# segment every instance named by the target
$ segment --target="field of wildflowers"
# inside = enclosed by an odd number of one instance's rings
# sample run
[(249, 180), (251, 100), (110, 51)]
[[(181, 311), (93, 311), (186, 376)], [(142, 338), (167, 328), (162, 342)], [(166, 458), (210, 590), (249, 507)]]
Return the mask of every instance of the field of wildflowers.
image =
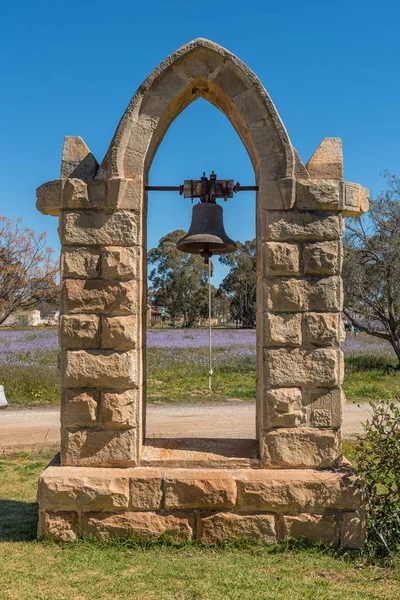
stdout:
[[(210, 395), (207, 390), (208, 356), (208, 332), (204, 329), (150, 329), (147, 336), (147, 362), (148, 402), (183, 402), (219, 400), (235, 398), (245, 401), (254, 401), (256, 372), (255, 353), (255, 330), (213, 330), (213, 391)], [(3, 328), (0, 332), (0, 383), (5, 386), (6, 396), (11, 404), (33, 405), (58, 403), (59, 399), (59, 387), (56, 369), (58, 348), (57, 331), (53, 329), (9, 330)], [(393, 397), (400, 394), (400, 373), (394, 371), (395, 359), (391, 346), (383, 341), (360, 333), (356, 338), (349, 336), (342, 346), (345, 354), (346, 372), (344, 388), (349, 399), (362, 400)]]

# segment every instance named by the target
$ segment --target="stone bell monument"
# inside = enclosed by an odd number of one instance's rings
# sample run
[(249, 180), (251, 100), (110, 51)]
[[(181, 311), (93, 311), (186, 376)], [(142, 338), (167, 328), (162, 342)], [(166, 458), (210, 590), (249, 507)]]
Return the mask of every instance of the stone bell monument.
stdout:
[[(65, 137), (60, 178), (44, 184), (37, 189), (37, 206), (41, 213), (58, 216), (61, 245), (61, 315), (59, 323), (61, 396), (61, 455), (41, 475), (39, 483), (39, 535), (72, 540), (78, 535), (159, 537), (164, 534), (176, 540), (201, 539), (208, 544), (243, 535), (269, 542), (295, 537), (353, 548), (363, 544), (365, 525), (361, 485), (342, 455), (341, 440), (343, 360), (340, 345), (342, 337), (342, 282), (341, 278), (343, 217), (361, 215), (368, 207), (368, 190), (357, 184), (343, 181), (341, 140), (326, 137), (306, 165), (302, 163), (266, 90), (249, 68), (225, 49), (205, 39), (196, 39), (176, 51), (157, 67), (136, 92), (120, 122), (105, 157), (100, 166), (80, 137)], [(145, 438), (146, 386), (146, 279), (147, 179), (152, 160), (170, 124), (189, 104), (202, 96), (227, 116), (246, 147), (254, 168), (256, 181), (257, 297), (257, 440), (154, 440)]]

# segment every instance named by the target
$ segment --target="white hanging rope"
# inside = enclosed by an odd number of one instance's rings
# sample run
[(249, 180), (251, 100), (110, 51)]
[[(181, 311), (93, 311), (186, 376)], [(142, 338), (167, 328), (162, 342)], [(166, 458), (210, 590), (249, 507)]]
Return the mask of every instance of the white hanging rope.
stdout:
[(212, 384), (211, 384), (213, 372), (212, 367), (212, 331), (211, 320), (212, 316), (211, 305), (211, 258), (209, 258), (208, 265), (208, 288), (209, 296), (208, 301), (209, 307), (208, 305), (209, 311), (209, 361), (208, 384), (208, 388), (211, 393), (212, 390)]

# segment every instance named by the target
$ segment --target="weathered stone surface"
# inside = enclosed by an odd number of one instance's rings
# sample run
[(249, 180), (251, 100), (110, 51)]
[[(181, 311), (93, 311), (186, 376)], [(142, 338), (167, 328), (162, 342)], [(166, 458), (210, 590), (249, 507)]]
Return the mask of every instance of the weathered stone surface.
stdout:
[(341, 185), (341, 199), (339, 207), (343, 216), (348, 217), (355, 217), (359, 216), (367, 211), (369, 206), (369, 191), (361, 185), (344, 181)]
[(328, 348), (309, 350), (290, 349), (283, 348), (281, 349), (264, 349), (266, 372), (266, 380), (269, 386), (285, 387), (306, 385), (327, 386), (340, 385), (342, 380), (341, 358), (341, 354), (340, 350)]
[(63, 466), (121, 466), (137, 465), (136, 437), (136, 429), (121, 431), (85, 430), (77, 431), (63, 429), (61, 435), (61, 461)]
[(264, 318), (265, 329), (264, 338), (264, 345), (268, 347), (271, 346), (286, 346), (297, 347), (301, 346), (302, 340), (302, 314), (283, 313), (278, 315), (267, 313)]
[(61, 304), (63, 312), (77, 313), (109, 313), (117, 312), (120, 314), (131, 314), (137, 311), (139, 292), (138, 286), (136, 282), (126, 282), (103, 280), (90, 280), (66, 279), (62, 282), (61, 299)]
[(294, 428), (290, 429), (274, 429), (264, 434), (263, 443), (263, 449), (262, 466), (265, 468), (281, 468), (285, 469), (297, 468), (301, 469), (324, 468), (328, 468), (336, 465), (341, 457), (340, 442), (337, 432), (330, 430), (320, 430), (308, 428)]
[(200, 534), (200, 538), (204, 543), (211, 544), (219, 543), (240, 538), (258, 540), (264, 543), (271, 543), (276, 542), (275, 516), (271, 515), (241, 515), (230, 513), (218, 513), (201, 519)]
[(104, 351), (68, 350), (60, 353), (61, 362), (60, 367), (62, 380), (67, 387), (122, 388), (130, 388), (139, 386), (138, 373), (138, 359), (137, 354), (134, 350), (123, 352)]
[(305, 313), (303, 317), (304, 321), (304, 325), (305, 343), (320, 345), (337, 345), (340, 343), (342, 335), (342, 322), (340, 313)]
[[(276, 166), (271, 161), (268, 157), (261, 160), (261, 176), (259, 182), (259, 194), (261, 206), (266, 209), (271, 211), (289, 209), (293, 207), (295, 201), (296, 185), (296, 181), (291, 178), (285, 178), (276, 180), (270, 177), (270, 172), (274, 170)], [(265, 148), (266, 134), (265, 129), (261, 126), (258, 130), (262, 138), (260, 142), (259, 148)], [(255, 130), (251, 131), (254, 135)]]
[(75, 178), (71, 178), (65, 182), (63, 191), (62, 196), (62, 208), (95, 208), (90, 205), (88, 194), (88, 188), (87, 183), (80, 179)]
[(99, 344), (99, 317), (95, 315), (64, 315), (60, 317), (59, 337), (59, 341), (61, 348), (96, 348)]
[(162, 501), (163, 495), (162, 486), (163, 476), (161, 470), (149, 468), (137, 468), (130, 472), (130, 505), (133, 510), (157, 510), (162, 508)]
[(309, 281), (309, 286), (305, 304), (306, 310), (315, 311), (340, 312), (343, 306), (343, 298), (342, 281), (340, 277), (336, 276), (331, 276)]
[(137, 343), (138, 325), (138, 318), (135, 316), (117, 316), (115, 317), (103, 317), (102, 322), (102, 347), (105, 349), (131, 349), (135, 347)]
[(61, 170), (60, 174), (61, 178), (68, 178), (70, 177), (79, 178), (85, 181), (93, 179), (97, 172), (98, 168), (98, 163), (81, 137), (77, 136), (65, 136), (62, 154)]
[(194, 520), (193, 516), (175, 512), (174, 514), (150, 512), (122, 512), (120, 513), (87, 513), (82, 516), (82, 528), (85, 533), (91, 535), (105, 539), (109, 537), (128, 538), (133, 535), (140, 539), (156, 539), (162, 535), (168, 536), (166, 537), (177, 542), (182, 541), (189, 541), (193, 539), (193, 532)]
[(299, 539), (306, 539), (313, 542), (320, 542), (336, 546), (339, 545), (339, 536), (340, 530), (338, 520), (335, 515), (315, 515), (304, 514), (293, 516), (284, 516), (282, 522), (282, 535), (284, 539), (288, 539), (292, 538)]
[(93, 246), (115, 245), (116, 246), (130, 246), (138, 244), (139, 240), (137, 222), (137, 215), (131, 211), (118, 211), (110, 213), (94, 211), (74, 211), (62, 211), (60, 222), (60, 239), (62, 244), (84, 246), (84, 245)]
[(303, 402), (306, 412), (307, 423), (309, 427), (330, 428), (336, 428), (341, 425), (342, 417), (342, 411), (344, 403), (344, 395), (341, 388), (333, 388), (329, 389), (319, 388), (305, 388), (303, 391)]
[(106, 279), (125, 279), (136, 278), (140, 272), (140, 256), (138, 248), (134, 247), (109, 246), (103, 249), (102, 258), (102, 277)]
[(340, 544), (342, 547), (349, 548), (360, 548), (364, 545), (366, 537), (366, 519), (364, 510), (360, 510), (357, 512), (344, 513), (341, 531)]
[(54, 180), (45, 183), (38, 187), (36, 191), (37, 200), (36, 205), (37, 210), (43, 214), (55, 216), (59, 216), (61, 211), (61, 200), (63, 184), (63, 181), (59, 180)]
[(343, 180), (343, 166), (342, 143), (341, 138), (324, 138), (308, 162), (306, 166), (309, 174), (312, 179), (328, 179)]
[(136, 172), (134, 177), (128, 179), (124, 178), (111, 178), (108, 182), (108, 205), (110, 209), (117, 209), (140, 210), (143, 200), (143, 176), (138, 169)]
[(121, 392), (102, 392), (101, 397), (101, 422), (103, 427), (107, 429), (116, 429), (136, 427), (137, 425), (138, 405), (139, 397), (137, 389), (131, 389)]
[(279, 242), (266, 242), (264, 246), (265, 250), (265, 275), (269, 276), (280, 275), (294, 275), (299, 273), (299, 250), (297, 245)]
[(232, 508), (236, 500), (236, 485), (231, 475), (227, 474), (220, 470), (210, 471), (203, 471), (199, 470), (196, 472), (183, 470), (170, 471), (167, 476), (164, 483), (165, 495), (164, 505), (166, 509), (189, 508)]
[(344, 229), (342, 216), (338, 215), (326, 214), (318, 212), (272, 211), (264, 211), (265, 218), (264, 225), (264, 233), (265, 239), (272, 241), (311, 241), (334, 240), (340, 239), (343, 234)]
[(60, 473), (60, 467), (49, 467), (41, 477), (39, 483), (38, 501), (41, 508), (49, 508), (53, 510), (109, 510), (127, 509), (129, 505), (129, 479), (121, 469), (84, 468), (74, 467), (63, 467)]
[(100, 269), (100, 254), (97, 249), (84, 247), (76, 248), (63, 247), (61, 257), (61, 277), (66, 278), (91, 279), (99, 277)]
[(265, 396), (265, 401), (267, 408), (265, 412), (264, 428), (275, 427), (296, 427), (300, 425), (302, 419), (301, 408), (301, 402), (302, 398), (300, 388), (279, 388), (266, 391)]
[(237, 505), (240, 511), (251, 512), (277, 512), (282, 513), (289, 512), (293, 513), (302, 512), (317, 512), (325, 510), (357, 510), (363, 503), (360, 481), (354, 474), (339, 471), (299, 469), (267, 469), (252, 470), (241, 471), (237, 478), (238, 492)]
[(333, 180), (319, 180), (297, 180), (296, 191), (296, 201), (295, 208), (298, 210), (339, 210), (340, 186), (340, 182)]
[(94, 427), (97, 423), (97, 418), (98, 398), (99, 392), (96, 390), (84, 390), (72, 388), (73, 389), (64, 389), (62, 393), (61, 404), (61, 425), (64, 427)]
[(58, 512), (46, 511), (39, 511), (38, 537), (50, 537), (56, 541), (75, 541), (79, 530), (77, 513), (72, 511), (62, 511)]
[(342, 285), (340, 277), (333, 276), (319, 279), (309, 279), (309, 280), (289, 278), (269, 278), (264, 280), (265, 289), (266, 309), (279, 312), (294, 312), (310, 310), (315, 311), (339, 312), (342, 307)]
[(305, 245), (303, 254), (304, 268), (304, 272), (307, 274), (317, 274), (336, 275), (340, 274), (341, 268), (341, 247), (339, 242), (329, 241), (331, 242), (322, 242)]

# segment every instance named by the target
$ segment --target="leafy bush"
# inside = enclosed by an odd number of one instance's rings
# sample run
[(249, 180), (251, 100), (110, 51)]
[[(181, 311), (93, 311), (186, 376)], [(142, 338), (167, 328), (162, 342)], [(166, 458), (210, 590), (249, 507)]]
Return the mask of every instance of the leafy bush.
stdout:
[(358, 471), (366, 483), (366, 488), (368, 520), (368, 543), (377, 554), (388, 553), (400, 549), (400, 408), (398, 403), (386, 400), (382, 400), (375, 403), (370, 403), (372, 417), (364, 425), (365, 435), (356, 447), (356, 459)]

